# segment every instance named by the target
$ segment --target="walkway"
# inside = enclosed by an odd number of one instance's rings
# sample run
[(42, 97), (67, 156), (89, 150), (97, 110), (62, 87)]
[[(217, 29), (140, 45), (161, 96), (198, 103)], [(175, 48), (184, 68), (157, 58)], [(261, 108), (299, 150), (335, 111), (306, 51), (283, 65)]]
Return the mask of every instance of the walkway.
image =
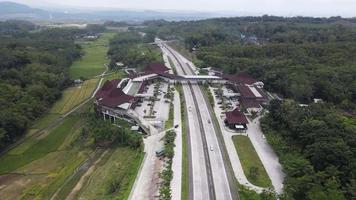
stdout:
[(260, 125), (260, 118), (262, 117), (258, 117), (252, 121), (248, 124), (248, 128), (247, 132), (250, 139), (252, 143), (266, 170), (266, 171), (270, 178), (273, 186), (277, 194), (281, 194), (283, 191), (283, 180), (285, 176), (283, 172), (277, 156), (271, 147), (268, 143), (266, 139), (264, 139), (262, 131)]
[(144, 148), (145, 156), (142, 164), (135, 181), (128, 199), (131, 200), (152, 200), (157, 199), (158, 194), (159, 182), (159, 173), (162, 167), (163, 162), (156, 157), (155, 152), (158, 149), (163, 146), (163, 141), (161, 140), (165, 133), (165, 130), (163, 132), (156, 134), (150, 136), (144, 139)]

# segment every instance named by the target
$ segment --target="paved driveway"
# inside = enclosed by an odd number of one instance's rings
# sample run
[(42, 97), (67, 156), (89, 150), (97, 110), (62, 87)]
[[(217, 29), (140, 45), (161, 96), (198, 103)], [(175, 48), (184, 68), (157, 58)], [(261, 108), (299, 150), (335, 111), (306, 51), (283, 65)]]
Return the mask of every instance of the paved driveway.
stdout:
[(272, 182), (272, 184), (278, 194), (281, 194), (283, 189), (283, 182), (285, 174), (283, 172), (277, 156), (269, 144), (268, 144), (267, 140), (263, 138), (263, 134), (260, 125), (260, 116), (249, 123), (247, 132), (250, 139), (267, 172)]

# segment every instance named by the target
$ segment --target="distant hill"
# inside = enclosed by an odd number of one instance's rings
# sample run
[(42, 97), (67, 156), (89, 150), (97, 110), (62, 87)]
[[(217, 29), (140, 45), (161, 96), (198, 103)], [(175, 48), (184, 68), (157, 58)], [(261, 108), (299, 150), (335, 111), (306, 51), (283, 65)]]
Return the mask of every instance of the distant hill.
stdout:
[(134, 10), (127, 10), (121, 9), (101, 11), (82, 11), (72, 12), (54, 11), (54, 12), (41, 9), (33, 8), (29, 6), (12, 2), (6, 1), (4, 2), (0, 2), (0, 20), (15, 19), (38, 20), (64, 21), (69, 20), (77, 20), (100, 21), (112, 20), (121, 21), (137, 21), (154, 20), (161, 19), (178, 21), (183, 20), (191, 20), (204, 19), (214, 17), (213, 13), (195, 12), (170, 12), (147, 10)]
[(12, 2), (6, 1), (4, 2), (0, 2), (0, 19), (26, 19), (30, 18), (35, 19), (44, 19), (49, 18), (50, 14), (48, 11), (40, 9), (34, 8), (29, 7), (29, 6)]

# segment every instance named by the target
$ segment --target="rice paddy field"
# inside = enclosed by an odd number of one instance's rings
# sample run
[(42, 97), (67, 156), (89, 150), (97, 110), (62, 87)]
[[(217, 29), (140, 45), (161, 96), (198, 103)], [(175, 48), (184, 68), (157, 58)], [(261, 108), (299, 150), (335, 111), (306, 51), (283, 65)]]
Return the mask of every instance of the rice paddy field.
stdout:
[(74, 79), (85, 78), (91, 78), (95, 76), (99, 75), (105, 70), (105, 66), (108, 62), (108, 59), (106, 57), (108, 49), (109, 41), (114, 35), (116, 33), (103, 33), (97, 40), (91, 41), (81, 41), (77, 43), (82, 46), (83, 50), (83, 54), (82, 58), (75, 62), (73, 64), (70, 68), (70, 78), (74, 80)]
[(93, 78), (95, 79), (90, 79), (85, 81), (81, 84), (68, 88), (67, 89), (63, 91), (62, 98), (60, 99), (55, 103), (50, 111), (51, 114), (59, 114), (61, 115), (66, 113), (90, 97), (94, 91), (98, 83), (99, 79), (100, 78)]

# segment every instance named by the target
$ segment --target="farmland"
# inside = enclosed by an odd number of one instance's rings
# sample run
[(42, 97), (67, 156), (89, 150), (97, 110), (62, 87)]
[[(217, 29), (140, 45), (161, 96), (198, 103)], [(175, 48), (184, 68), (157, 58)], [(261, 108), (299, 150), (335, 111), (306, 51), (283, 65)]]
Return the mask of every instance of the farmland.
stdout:
[(70, 67), (70, 75), (71, 79), (87, 78), (91, 78), (100, 74), (105, 70), (105, 65), (109, 61), (105, 58), (108, 50), (109, 39), (113, 37), (115, 33), (104, 33), (97, 40), (93, 41), (81, 41), (77, 43), (82, 46), (83, 51), (84, 55)]
[(62, 97), (61, 99), (56, 102), (50, 111), (51, 114), (64, 114), (66, 113), (87, 99), (91, 96), (98, 83), (99, 78), (93, 78), (95, 79), (90, 79), (83, 82), (82, 84), (78, 85), (68, 88), (63, 92)]

